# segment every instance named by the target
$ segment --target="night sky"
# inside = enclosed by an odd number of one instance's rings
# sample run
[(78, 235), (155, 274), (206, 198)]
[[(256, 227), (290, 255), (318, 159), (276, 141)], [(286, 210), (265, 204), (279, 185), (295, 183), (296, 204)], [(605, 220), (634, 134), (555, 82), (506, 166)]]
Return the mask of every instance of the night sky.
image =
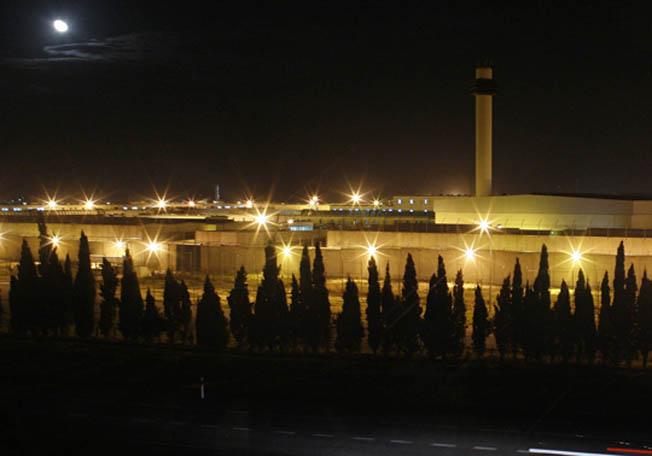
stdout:
[[(0, 169), (0, 198), (42, 197), (45, 190), (71, 197), (93, 191), (110, 199), (136, 198), (169, 188), (169, 196), (212, 195), (215, 183), (221, 183), (224, 198), (238, 199), (252, 192), (257, 199), (298, 200), (315, 191), (339, 201), (350, 186), (384, 196), (401, 193), (471, 193), (474, 173), (474, 101), (470, 93), (476, 61), (490, 56), (499, 90), (494, 103), (494, 192), (499, 193), (547, 192), (554, 193), (652, 194), (652, 35), (649, 22), (652, 11), (644, 2), (523, 2), (516, 7), (510, 2), (452, 2), (450, 7), (441, 2), (305, 2), (267, 2), (262, 6), (241, 2), (40, 1), (4, 0), (0, 7), (0, 142), (3, 157)], [(53, 19), (67, 19), (71, 32), (61, 37), (52, 30)]]

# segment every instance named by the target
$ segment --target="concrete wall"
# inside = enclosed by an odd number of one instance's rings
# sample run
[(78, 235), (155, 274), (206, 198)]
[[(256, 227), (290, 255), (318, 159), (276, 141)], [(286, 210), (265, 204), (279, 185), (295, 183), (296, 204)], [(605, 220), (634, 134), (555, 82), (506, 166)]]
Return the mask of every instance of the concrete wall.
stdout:
[[(549, 229), (549, 230), (597, 228), (639, 228), (643, 229), (652, 227), (652, 218), (649, 214), (652, 210), (643, 202), (626, 200), (537, 195), (511, 195), (507, 196), (483, 197), (433, 197), (433, 209), (436, 214), (436, 222), (444, 224), (477, 223), (486, 217), (494, 226), (501, 225), (506, 227), (530, 230)], [(641, 214), (635, 217), (634, 203)]]
[[(593, 237), (573, 237), (493, 234), (490, 238), (485, 234), (406, 233), (346, 231), (327, 231), (327, 247), (322, 248), (327, 276), (333, 278), (350, 276), (357, 279), (366, 279), (369, 254), (366, 246), (373, 245), (377, 248), (376, 258), (383, 278), (385, 266), (389, 264), (392, 277), (397, 280), (401, 278), (408, 253), (413, 256), (419, 280), (428, 280), (436, 270), (437, 258), (441, 254), (446, 264), (449, 280), (453, 279), (456, 271), (461, 269), (467, 283), (479, 283), (485, 286), (493, 286), (493, 295), (504, 278), (513, 271), (516, 258), (520, 259), (524, 280), (532, 283), (538, 271), (541, 246), (545, 243), (549, 252), (550, 273), (553, 287), (559, 287), (562, 279), (567, 281), (573, 288), (580, 267), (596, 290), (606, 270), (612, 280), (616, 251), (621, 238)], [(261, 245), (201, 245), (201, 266), (203, 271), (219, 274), (231, 274), (243, 264), (249, 273), (261, 272), (264, 262), (264, 253)], [(624, 238), (627, 266), (634, 263), (639, 279), (646, 268), (652, 270), (652, 240), (645, 238)], [(284, 276), (288, 277), (293, 273), (298, 275), (301, 250), (300, 244), (294, 244), (291, 255), (287, 256), (278, 248), (278, 260)], [(574, 262), (571, 255), (575, 251), (581, 252), (580, 262)], [(466, 256), (468, 247), (474, 250), (473, 259)], [(314, 248), (310, 248), (311, 258), (314, 258)]]

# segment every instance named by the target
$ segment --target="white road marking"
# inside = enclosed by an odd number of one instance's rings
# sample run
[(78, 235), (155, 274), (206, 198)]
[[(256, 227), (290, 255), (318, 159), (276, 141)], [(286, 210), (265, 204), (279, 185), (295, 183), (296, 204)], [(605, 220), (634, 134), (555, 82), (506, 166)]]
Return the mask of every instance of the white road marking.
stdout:
[(471, 449), (475, 450), (488, 451), (495, 451), (498, 449), (494, 447), (482, 446), (475, 446)]
[(429, 444), (434, 447), (453, 448), (454, 448), (458, 445), (454, 444), (446, 443), (438, 443), (437, 442)]
[(251, 429), (246, 427), (233, 427), (233, 430), (247, 432), (251, 431)]
[(294, 435), (297, 433), (294, 431), (290, 431), (278, 430), (274, 433), (285, 435)]
[(412, 444), (413, 442), (414, 441), (400, 440), (390, 440), (390, 443), (403, 444)]
[(316, 433), (311, 435), (315, 437), (327, 438), (331, 438), (334, 436), (331, 434), (326, 434)]
[(371, 437), (363, 437), (356, 436), (352, 437), (353, 440), (362, 441), (375, 441), (375, 438)]
[[(540, 454), (544, 454), (564, 456), (607, 456), (607, 453), (596, 453), (582, 452), (562, 450), (549, 449), (537, 448), (530, 448), (528, 453)], [(613, 454), (609, 455), (613, 456)]]

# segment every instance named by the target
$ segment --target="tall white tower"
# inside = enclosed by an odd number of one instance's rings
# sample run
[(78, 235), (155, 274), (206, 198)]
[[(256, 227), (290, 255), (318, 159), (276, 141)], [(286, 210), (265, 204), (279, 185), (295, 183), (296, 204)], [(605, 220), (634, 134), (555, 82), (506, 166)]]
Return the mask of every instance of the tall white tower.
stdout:
[(475, 161), (475, 196), (492, 196), (492, 99), (496, 92), (495, 86), (493, 80), (493, 70), (490, 62), (484, 62), (477, 66), (475, 73), (476, 81), (471, 93), (475, 96), (476, 114), (476, 119), (475, 132), (476, 136), (475, 147), (476, 154)]

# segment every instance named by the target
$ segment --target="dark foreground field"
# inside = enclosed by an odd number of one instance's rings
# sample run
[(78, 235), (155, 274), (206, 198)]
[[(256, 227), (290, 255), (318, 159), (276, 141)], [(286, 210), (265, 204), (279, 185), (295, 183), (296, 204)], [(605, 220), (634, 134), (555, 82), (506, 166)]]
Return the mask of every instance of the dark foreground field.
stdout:
[[(220, 454), (326, 454), (415, 452), (420, 441), (428, 453), (457, 454), (499, 450), (503, 454), (546, 443), (546, 439), (572, 440), (564, 444), (579, 449), (624, 445), (643, 449), (652, 443), (652, 371), (594, 367), (527, 365), (516, 362), (491, 362), (451, 364), (363, 357), (349, 358), (235, 354), (219, 354), (175, 348), (91, 342), (21, 339), (0, 335), (0, 454), (19, 454), (34, 451), (105, 454), (136, 449), (157, 453)], [(205, 377), (206, 399), (200, 400), (199, 377)]]

